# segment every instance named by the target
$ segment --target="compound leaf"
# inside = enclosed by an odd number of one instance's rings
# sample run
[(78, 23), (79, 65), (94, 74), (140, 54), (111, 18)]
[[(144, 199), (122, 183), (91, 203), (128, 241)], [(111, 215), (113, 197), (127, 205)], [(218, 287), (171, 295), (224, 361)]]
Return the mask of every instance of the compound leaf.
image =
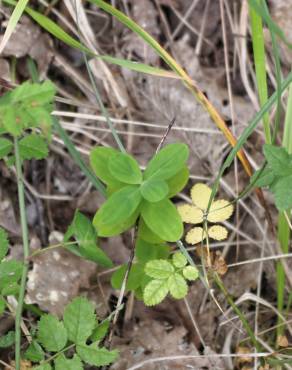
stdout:
[(171, 263), (165, 260), (160, 259), (158, 260), (153, 260), (146, 263), (145, 268), (145, 273), (149, 276), (155, 279), (166, 279), (170, 277), (174, 272), (174, 268)]
[(55, 370), (83, 370), (83, 366), (79, 356), (75, 354), (74, 355), (72, 359), (68, 359), (62, 354), (58, 356), (54, 362), (55, 366)]
[(171, 275), (168, 280), (168, 288), (170, 293), (174, 298), (179, 299), (184, 298), (187, 294), (188, 288), (187, 284), (185, 280), (179, 273), (174, 273), (176, 274)]
[(143, 293), (143, 298), (145, 305), (150, 306), (152, 306), (160, 303), (167, 295), (169, 290), (168, 285), (167, 279), (154, 279), (149, 282), (146, 286)]
[(43, 346), (47, 351), (57, 352), (63, 349), (67, 342), (67, 333), (63, 323), (59, 321), (56, 317), (50, 314), (48, 314), (41, 317), (38, 323), (38, 340)]
[(97, 347), (97, 343), (92, 343), (91, 345), (87, 345), (85, 344), (81, 345), (77, 345), (77, 352), (81, 359), (85, 362), (90, 365), (97, 366), (105, 366), (110, 364), (115, 361), (118, 355), (118, 353), (116, 350), (110, 351), (105, 348), (99, 348)]
[(31, 134), (24, 137), (24, 138), (19, 141), (19, 149), (22, 159), (39, 159), (37, 160), (44, 159), (48, 154), (48, 146), (45, 140), (40, 136), (36, 134)]

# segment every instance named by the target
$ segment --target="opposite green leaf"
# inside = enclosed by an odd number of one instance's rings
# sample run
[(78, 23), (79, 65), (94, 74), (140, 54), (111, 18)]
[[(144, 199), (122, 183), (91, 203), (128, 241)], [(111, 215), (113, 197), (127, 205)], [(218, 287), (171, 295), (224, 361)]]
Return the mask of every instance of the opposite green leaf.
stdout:
[(67, 333), (63, 323), (59, 321), (56, 317), (50, 314), (48, 314), (41, 317), (38, 323), (38, 340), (43, 346), (47, 351), (57, 352), (63, 349), (67, 342)]
[(145, 199), (150, 202), (157, 202), (167, 197), (168, 195), (169, 189), (167, 184), (164, 180), (156, 179), (149, 179), (142, 183), (140, 190), (143, 197)]
[(138, 187), (133, 185), (134, 186), (127, 186), (118, 191), (111, 196), (102, 206), (98, 211), (95, 216), (94, 220), (94, 224), (97, 230), (99, 236), (111, 236), (115, 234), (108, 234), (107, 228), (111, 229), (111, 228), (124, 222), (129, 219), (139, 206), (141, 199), (141, 195)]
[(68, 359), (62, 354), (58, 356), (54, 362), (55, 366), (55, 370), (83, 370), (83, 367), (82, 362), (79, 357), (78, 355), (74, 354), (73, 358), (72, 359)]
[[(126, 289), (131, 291), (136, 290), (140, 285), (142, 280), (145, 273), (144, 270), (144, 266), (138, 263), (133, 263), (129, 273), (129, 275), (127, 280)], [(127, 268), (127, 265), (122, 265), (119, 269), (114, 272), (111, 278), (111, 283), (114, 289), (120, 289), (122, 285)]]
[(123, 153), (117, 153), (109, 158), (108, 163), (108, 167), (111, 174), (115, 179), (121, 182), (128, 184), (140, 184), (142, 181), (142, 173), (136, 160), (131, 156), (127, 154)]
[(8, 247), (9, 243), (8, 242), (7, 234), (0, 226), (0, 262), (6, 255), (8, 251)]
[(36, 134), (31, 134), (24, 137), (24, 138), (19, 141), (19, 149), (22, 159), (38, 159), (38, 160), (46, 158), (48, 154), (48, 147), (46, 142), (43, 138)]
[(189, 178), (189, 171), (186, 165), (183, 168), (172, 177), (167, 180), (167, 182), (169, 189), (168, 197), (171, 198), (175, 195), (183, 190), (187, 183)]
[(166, 146), (162, 149), (152, 158), (148, 164), (144, 173), (144, 179), (154, 178), (163, 179), (169, 179), (182, 169), (185, 165), (189, 155), (189, 151), (187, 145), (180, 143), (170, 144)]
[(149, 243), (158, 244), (158, 243), (162, 243), (165, 241), (158, 235), (157, 235), (147, 226), (142, 217), (141, 217), (139, 221), (138, 230), (138, 238), (140, 238), (145, 241)]
[(149, 276), (156, 279), (166, 279), (170, 277), (174, 272), (174, 268), (173, 268), (172, 264), (165, 260), (159, 259), (161, 260), (153, 260), (148, 262), (145, 266), (145, 273)]
[(177, 252), (173, 254), (172, 259), (173, 265), (178, 268), (182, 268), (183, 267), (187, 264), (187, 260), (185, 256), (180, 252)]
[(147, 225), (155, 234), (159, 235), (162, 239), (170, 242), (174, 242), (178, 240), (182, 237), (183, 231), (183, 226), (181, 218), (177, 211), (176, 207), (167, 198), (161, 201), (156, 203), (143, 202), (141, 213), (144, 220)]
[(118, 355), (118, 352), (114, 350), (115, 351), (110, 351), (105, 348), (99, 348), (97, 347), (97, 343), (93, 343), (90, 345), (85, 345), (87, 344), (77, 346), (77, 352), (83, 361), (90, 365), (97, 366), (105, 366), (110, 364), (115, 361)]
[(170, 293), (175, 299), (179, 299), (184, 298), (187, 294), (188, 288), (187, 284), (185, 280), (179, 273), (176, 273), (169, 277), (168, 282), (168, 288), (170, 292)]
[(135, 254), (139, 262), (144, 263), (145, 263), (152, 260), (159, 259), (166, 259), (169, 255), (169, 251), (170, 249), (168, 245), (159, 244), (155, 244), (149, 243), (141, 239), (138, 239), (136, 243)]
[(92, 169), (97, 177), (102, 181), (107, 184), (112, 183), (110, 182), (115, 182), (116, 180), (111, 173), (110, 173), (108, 164), (111, 157), (117, 155), (115, 154), (120, 153), (115, 149), (108, 147), (97, 147), (90, 151), (90, 164)]
[(146, 286), (144, 290), (143, 296), (144, 304), (148, 306), (152, 306), (160, 303), (167, 295), (169, 290), (168, 286), (167, 279), (161, 279), (159, 280), (151, 280)]
[(95, 312), (93, 304), (89, 302), (86, 298), (80, 297), (76, 297), (70, 304), (66, 306), (63, 317), (64, 325), (67, 330), (68, 335), (68, 339), (74, 343), (82, 343), (86, 341), (92, 333), (94, 329), (96, 323), (96, 319)]
[(13, 145), (11, 141), (5, 138), (0, 138), (0, 159), (1, 159), (8, 155), (11, 151), (13, 147)]

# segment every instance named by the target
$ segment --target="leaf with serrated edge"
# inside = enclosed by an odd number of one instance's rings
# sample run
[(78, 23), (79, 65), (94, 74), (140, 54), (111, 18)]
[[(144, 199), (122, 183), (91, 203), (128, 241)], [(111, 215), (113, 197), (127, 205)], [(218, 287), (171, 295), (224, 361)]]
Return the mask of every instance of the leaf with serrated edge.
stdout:
[(185, 278), (186, 279), (192, 281), (196, 280), (199, 276), (199, 272), (197, 268), (193, 266), (186, 266), (183, 270), (183, 275)]
[(5, 138), (0, 138), (0, 159), (1, 159), (8, 155), (11, 151), (13, 147), (13, 145), (11, 141)]
[(188, 288), (187, 284), (185, 280), (179, 273), (176, 273), (169, 277), (168, 281), (168, 288), (170, 293), (174, 298), (179, 299), (184, 298), (187, 294)]
[(156, 279), (154, 279), (149, 282), (146, 286), (143, 293), (143, 298), (145, 305), (150, 306), (152, 306), (160, 303), (167, 295), (169, 291), (167, 279), (160, 280)]
[(78, 355), (74, 354), (73, 358), (71, 359), (66, 358), (62, 353), (61, 355), (60, 355), (56, 358), (54, 362), (55, 364), (55, 370), (83, 370), (83, 367), (82, 362), (79, 357)]
[(38, 333), (37, 337), (39, 341), (47, 351), (57, 352), (63, 349), (67, 342), (67, 333), (63, 323), (59, 321), (56, 317), (50, 314), (42, 316), (38, 323)]
[(89, 337), (92, 333), (96, 324), (96, 319), (95, 312), (93, 304), (83, 297), (77, 297), (69, 304), (65, 308), (63, 317), (64, 325), (67, 330), (69, 340), (76, 344), (85, 342)]
[(39, 159), (37, 160), (44, 159), (48, 154), (48, 147), (46, 142), (43, 138), (36, 134), (31, 134), (24, 137), (24, 138), (19, 141), (19, 148), (20, 154), (23, 159)]
[(182, 268), (183, 267), (187, 264), (187, 260), (185, 256), (180, 252), (177, 252), (173, 254), (172, 261), (174, 266), (178, 268)]
[(97, 343), (93, 343), (90, 345), (77, 345), (76, 349), (78, 354), (83, 361), (90, 365), (97, 366), (105, 366), (110, 364), (115, 361), (118, 355), (118, 353), (116, 350), (110, 351), (105, 348), (104, 347), (100, 348), (97, 347)]
[(156, 279), (166, 279), (174, 273), (174, 268), (171, 263), (165, 260), (160, 259), (158, 260), (153, 260), (146, 263), (145, 268), (145, 273), (149, 276)]

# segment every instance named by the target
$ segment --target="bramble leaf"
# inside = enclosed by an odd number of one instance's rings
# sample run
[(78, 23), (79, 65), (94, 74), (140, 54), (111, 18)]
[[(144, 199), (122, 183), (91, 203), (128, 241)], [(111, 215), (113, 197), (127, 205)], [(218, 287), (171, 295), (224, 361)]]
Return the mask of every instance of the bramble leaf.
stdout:
[(167, 281), (168, 283), (168, 288), (170, 293), (174, 298), (179, 299), (184, 298), (187, 294), (188, 288), (187, 284), (185, 280), (179, 273), (174, 273), (176, 274), (171, 275)]
[(79, 357), (78, 355), (74, 354), (74, 355), (72, 359), (68, 359), (62, 354), (60, 354), (55, 360), (54, 362), (55, 366), (55, 370), (83, 370), (83, 367), (82, 362)]
[(197, 268), (193, 266), (186, 266), (183, 270), (183, 275), (187, 280), (192, 281), (196, 280), (199, 276), (199, 272)]
[(140, 188), (141, 193), (144, 199), (145, 199), (150, 202), (157, 202), (167, 197), (168, 195), (169, 189), (167, 184), (164, 180), (156, 179), (150, 179), (143, 182)]
[(8, 242), (7, 234), (0, 226), (0, 261), (5, 257), (8, 251), (8, 247), (9, 243)]
[(38, 160), (46, 158), (48, 154), (48, 147), (46, 141), (40, 136), (36, 134), (31, 134), (26, 136), (19, 141), (19, 149), (22, 159), (38, 159)]
[(141, 212), (143, 218), (148, 227), (156, 234), (160, 236), (164, 240), (171, 242), (175, 242), (181, 238), (183, 233), (183, 226), (181, 218), (176, 208), (171, 201), (166, 199), (155, 203), (143, 202)]
[(77, 297), (69, 304), (65, 308), (63, 317), (64, 325), (67, 330), (68, 335), (68, 339), (74, 343), (82, 343), (86, 341), (92, 333), (94, 329), (96, 323), (96, 319), (95, 312), (93, 304), (89, 302), (86, 298), (81, 297)]
[(33, 362), (39, 362), (43, 360), (44, 360), (44, 352), (41, 346), (35, 340), (33, 341), (32, 341), (26, 351), (25, 350), (24, 358)]
[(1, 159), (8, 155), (11, 151), (13, 147), (13, 145), (11, 141), (5, 138), (0, 138), (0, 159)]
[(142, 173), (137, 162), (133, 157), (128, 154), (122, 153), (118, 153), (111, 156), (108, 160), (108, 167), (111, 174), (115, 179), (121, 182), (128, 184), (140, 184), (142, 181)]
[(38, 323), (38, 340), (43, 346), (47, 351), (57, 352), (63, 349), (67, 342), (67, 333), (63, 323), (59, 321), (56, 317), (50, 314), (46, 314), (48, 315), (43, 315), (40, 319)]
[(7, 348), (14, 344), (15, 340), (15, 333), (14, 331), (10, 331), (5, 335), (0, 337), (0, 348)]
[(167, 145), (158, 152), (149, 162), (144, 173), (144, 179), (153, 179), (155, 178), (164, 180), (169, 179), (182, 169), (184, 167), (189, 155), (189, 150), (187, 145), (180, 143), (176, 143)]
[(110, 351), (105, 348), (104, 347), (100, 348), (97, 347), (97, 343), (92, 343), (91, 345), (87, 345), (85, 344), (81, 345), (77, 345), (76, 349), (78, 354), (83, 361), (90, 365), (97, 366), (103, 366), (108, 365), (115, 361), (118, 355), (118, 353), (116, 350)]
[(146, 286), (143, 293), (143, 298), (145, 305), (150, 306), (152, 306), (160, 303), (167, 295), (169, 290), (168, 286), (168, 282), (167, 279), (154, 279), (149, 282)]
[(145, 268), (145, 273), (149, 276), (155, 279), (166, 279), (170, 277), (174, 272), (174, 268), (171, 263), (165, 260), (160, 259), (158, 260), (153, 260), (146, 263)]
[(187, 263), (187, 260), (185, 256), (180, 252), (177, 252), (173, 254), (172, 258), (172, 262), (175, 267), (180, 268), (184, 267)]

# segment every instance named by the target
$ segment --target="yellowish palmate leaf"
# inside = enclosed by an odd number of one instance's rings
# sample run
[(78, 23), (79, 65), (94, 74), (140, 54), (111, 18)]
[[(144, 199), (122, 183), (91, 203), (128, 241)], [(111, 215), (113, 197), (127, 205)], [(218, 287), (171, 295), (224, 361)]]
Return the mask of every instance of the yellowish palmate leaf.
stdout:
[(218, 225), (213, 225), (215, 226), (211, 226), (208, 230), (208, 236), (215, 240), (221, 241), (222, 240), (226, 239), (228, 235), (228, 232), (226, 228), (222, 226)]
[(182, 221), (186, 223), (195, 224), (202, 223), (203, 221), (203, 211), (200, 209), (192, 205), (186, 204), (183, 205), (178, 207), (178, 211), (181, 217)]
[(215, 223), (218, 222), (222, 222), (228, 219), (229, 219), (233, 212), (233, 205), (231, 204), (226, 200), (222, 199), (223, 200), (217, 200), (212, 203), (207, 217), (208, 221)]
[(191, 197), (193, 204), (203, 210), (207, 209), (212, 190), (206, 185), (202, 183), (198, 183), (192, 187), (191, 192)]
[(204, 232), (202, 227), (194, 227), (196, 228), (192, 228), (187, 234), (185, 239), (187, 243), (193, 245), (199, 243), (205, 239), (206, 235), (206, 233)]

